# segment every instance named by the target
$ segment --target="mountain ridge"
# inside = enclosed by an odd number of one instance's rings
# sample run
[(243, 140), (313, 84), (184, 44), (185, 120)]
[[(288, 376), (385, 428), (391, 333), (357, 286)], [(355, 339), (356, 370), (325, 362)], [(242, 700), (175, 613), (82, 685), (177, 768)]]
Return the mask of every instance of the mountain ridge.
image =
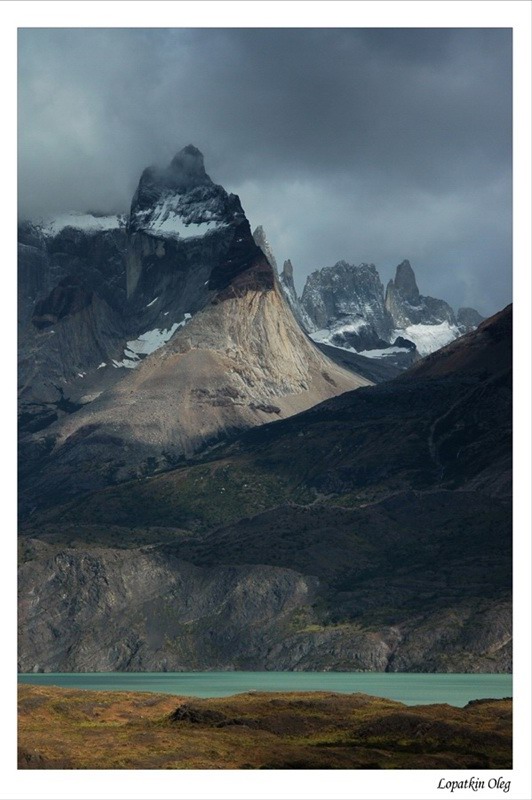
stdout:
[[(342, 394), (290, 418), (250, 429), (191, 462), (147, 478), (104, 488), (28, 518), (20, 533), (26, 554), (21, 589), (21, 662), (23, 669), (134, 669), (313, 669), (452, 672), (511, 672), (511, 308), (507, 309), (459, 341), (429, 359), (426, 373), (418, 364), (392, 381)], [(93, 607), (106, 638), (124, 642), (120, 652), (101, 647), (101, 633), (90, 633), (82, 613), (93, 623), (93, 614), (83, 603), (76, 612), (78, 634), (56, 635), (41, 610), (41, 602), (56, 610), (56, 619), (70, 620), (75, 596), (87, 597), (94, 574), (101, 592), (123, 593), (111, 567), (117, 558), (134, 572), (142, 562), (150, 572), (163, 569), (168, 590), (164, 613), (156, 594), (146, 594), (143, 580), (133, 580), (130, 609), (117, 616), (108, 605)], [(187, 623), (187, 607), (171, 589), (184, 569), (197, 590), (207, 574), (216, 597), (257, 597), (257, 604), (236, 606), (221, 627), (213, 608), (193, 604), (194, 625)], [(282, 581), (285, 605), (264, 619), (261, 608), (274, 608)], [(50, 587), (40, 601), (32, 599), (31, 588), (37, 584)], [(42, 644), (55, 638), (52, 653)], [(68, 571), (58, 567), (67, 558)]]
[(483, 318), (474, 308), (460, 308), (456, 315), (445, 301), (421, 295), (410, 262), (406, 259), (397, 266), (395, 279), (389, 281), (385, 292), (375, 265), (363, 263), (356, 266), (342, 259), (333, 266), (316, 270), (308, 276), (301, 297), (297, 296), (293, 278), (293, 268), (290, 261), (286, 262), (280, 277), (280, 283), (296, 317), (303, 328), (317, 344), (327, 346), (381, 360), (401, 369), (407, 369), (417, 358), (427, 355), (478, 326)]

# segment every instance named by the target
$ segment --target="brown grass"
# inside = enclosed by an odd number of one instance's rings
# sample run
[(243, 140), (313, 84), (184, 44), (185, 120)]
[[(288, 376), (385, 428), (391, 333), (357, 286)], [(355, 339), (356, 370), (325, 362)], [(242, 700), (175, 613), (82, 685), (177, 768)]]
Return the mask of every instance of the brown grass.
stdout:
[(317, 692), (266, 693), (252, 692), (225, 698), (197, 699), (150, 693), (75, 690), (22, 684), (19, 688), (19, 769), (362, 769), (385, 768), (391, 769), (488, 768), (506, 769), (511, 767), (511, 700), (500, 700), (472, 703), (463, 709), (445, 705), (409, 706), (393, 701), (364, 695)]

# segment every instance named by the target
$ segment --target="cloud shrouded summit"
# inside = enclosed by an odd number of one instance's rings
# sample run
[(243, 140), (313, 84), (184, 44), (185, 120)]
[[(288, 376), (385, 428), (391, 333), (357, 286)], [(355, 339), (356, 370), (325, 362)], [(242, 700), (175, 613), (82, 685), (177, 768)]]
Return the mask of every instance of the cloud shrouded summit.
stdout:
[(307, 273), (340, 260), (375, 262), (385, 282), (404, 258), (413, 264), (421, 294), (447, 298), (455, 307), (472, 305), (486, 315), (507, 304), (511, 295), (511, 33), (509, 29), (22, 29), (19, 34), (19, 195), (21, 216), (43, 216), (67, 209), (127, 211), (142, 170), (149, 165), (166, 165), (181, 148), (192, 142), (204, 154), (206, 168), (213, 181), (238, 194), (253, 228), (262, 223), (279, 263), (290, 257), (299, 290)]

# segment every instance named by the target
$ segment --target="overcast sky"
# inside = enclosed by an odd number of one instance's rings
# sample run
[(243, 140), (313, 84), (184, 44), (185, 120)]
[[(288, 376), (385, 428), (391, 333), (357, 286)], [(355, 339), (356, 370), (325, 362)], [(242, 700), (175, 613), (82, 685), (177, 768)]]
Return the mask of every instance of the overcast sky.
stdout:
[(420, 292), (445, 299), (454, 306), (471, 305), (488, 315), (511, 301), (511, 30), (500, 29), (22, 29), (19, 34), (19, 207), (22, 217), (46, 215), (65, 209), (127, 211), (142, 169), (151, 164), (166, 164), (180, 148), (192, 142), (204, 152), (207, 171), (215, 182), (238, 194), (253, 228), (262, 223), (280, 266), (290, 257), (299, 291), (308, 272), (344, 259), (352, 263), (374, 262), (385, 284), (399, 262), (408, 257), (416, 273)]

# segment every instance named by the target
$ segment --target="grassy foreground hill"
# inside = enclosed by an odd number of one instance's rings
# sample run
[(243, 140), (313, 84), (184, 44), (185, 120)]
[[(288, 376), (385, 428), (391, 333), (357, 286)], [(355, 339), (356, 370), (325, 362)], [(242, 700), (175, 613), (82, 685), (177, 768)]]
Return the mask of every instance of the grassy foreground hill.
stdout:
[(222, 698), (200, 699), (145, 693), (76, 690), (28, 685), (19, 686), (19, 769), (467, 769), (509, 769), (512, 765), (511, 735), (512, 704), (510, 699), (473, 701), (463, 709), (443, 704), (408, 706), (395, 701), (361, 694), (340, 694), (324, 692), (248, 693)]

